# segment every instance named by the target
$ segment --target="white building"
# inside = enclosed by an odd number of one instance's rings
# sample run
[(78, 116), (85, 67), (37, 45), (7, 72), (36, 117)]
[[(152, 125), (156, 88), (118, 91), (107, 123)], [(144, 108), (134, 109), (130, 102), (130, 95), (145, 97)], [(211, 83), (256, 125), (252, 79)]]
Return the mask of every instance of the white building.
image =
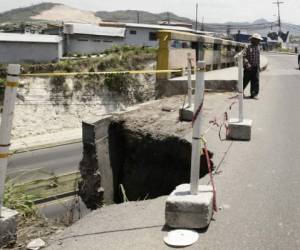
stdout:
[(156, 37), (156, 33), (160, 30), (170, 30), (186, 32), (194, 32), (196, 31), (185, 27), (174, 26), (162, 25), (142, 24), (134, 23), (126, 23), (126, 33), (125, 44), (129, 45), (142, 46), (157, 47), (158, 45), (158, 41)]
[[(69, 23), (64, 25), (65, 51), (64, 49), (65, 54), (73, 54), (77, 53), (82, 54), (87, 54), (100, 53), (110, 48), (114, 45), (126, 45), (137, 46), (158, 47), (158, 42), (156, 34), (159, 30), (170, 30), (195, 33), (199, 33), (192, 29), (185, 27), (176, 26), (130, 23), (115, 23), (110, 25), (107, 23), (96, 25), (91, 24)], [(206, 32), (201, 32), (202, 35)]]
[(72, 23), (68, 23), (70, 24), (65, 24), (64, 28), (65, 48), (64, 52), (67, 54), (72, 54), (76, 53), (83, 54), (87, 54), (100, 53), (110, 48), (114, 45), (119, 45), (124, 43), (125, 32), (125, 28), (115, 27), (103, 27), (96, 25), (88, 24)]
[(0, 63), (36, 63), (55, 62), (59, 60), (62, 56), (63, 51), (62, 44), (62, 38), (58, 36), (48, 35), (28, 34), (6, 33), (0, 33)]

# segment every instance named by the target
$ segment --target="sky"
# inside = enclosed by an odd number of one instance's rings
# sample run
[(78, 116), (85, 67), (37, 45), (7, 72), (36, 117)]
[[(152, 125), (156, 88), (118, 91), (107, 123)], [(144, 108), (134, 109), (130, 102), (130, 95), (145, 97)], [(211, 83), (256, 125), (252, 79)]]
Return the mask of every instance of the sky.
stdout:
[[(270, 21), (277, 19), (277, 6), (271, 3), (277, 0), (153, 0), (149, 1), (137, 0), (82, 0), (57, 0), (53, 1), (33, 0), (0, 0), (0, 12), (20, 7), (25, 7), (43, 2), (50, 2), (63, 3), (70, 6), (82, 9), (94, 11), (100, 11), (125, 10), (129, 9), (136, 10), (142, 10), (157, 13), (168, 11), (172, 12), (178, 15), (195, 19), (195, 7), (197, 2), (199, 5), (199, 16), (201, 20), (204, 16), (204, 22), (216, 22), (220, 23), (230, 21), (251, 21), (249, 22), (262, 18), (264, 18)], [(300, 24), (300, 0), (282, 0), (286, 2), (281, 5), (282, 21), (296, 24)]]

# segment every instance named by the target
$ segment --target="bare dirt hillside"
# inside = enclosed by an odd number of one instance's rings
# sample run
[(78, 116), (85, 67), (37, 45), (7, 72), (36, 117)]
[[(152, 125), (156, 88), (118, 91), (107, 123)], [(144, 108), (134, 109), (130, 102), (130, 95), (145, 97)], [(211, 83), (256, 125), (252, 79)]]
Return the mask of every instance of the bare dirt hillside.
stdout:
[(31, 19), (40, 20), (60, 21), (69, 22), (91, 23), (97, 23), (101, 22), (101, 18), (95, 16), (94, 12), (81, 10), (75, 8), (64, 5), (55, 5), (49, 9), (44, 11), (36, 15), (31, 17)]

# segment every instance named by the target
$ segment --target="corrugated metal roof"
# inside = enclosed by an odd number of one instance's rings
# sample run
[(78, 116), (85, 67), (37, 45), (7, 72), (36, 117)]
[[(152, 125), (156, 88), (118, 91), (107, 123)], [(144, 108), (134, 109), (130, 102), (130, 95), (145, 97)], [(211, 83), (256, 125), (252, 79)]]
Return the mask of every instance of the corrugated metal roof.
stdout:
[(64, 25), (64, 33), (67, 34), (81, 34), (96, 35), (100, 36), (119, 37), (125, 37), (125, 28), (115, 27), (105, 27), (89, 24), (73, 23), (69, 23)]
[(58, 43), (63, 40), (62, 39), (60, 36), (52, 35), (46, 35), (34, 34), (30, 34), (10, 33), (1, 33), (0, 31), (0, 41), (11, 42), (22, 42), (41, 43)]
[(160, 30), (166, 30), (184, 32), (188, 32), (203, 35), (214, 36), (215, 33), (214, 32), (202, 31), (192, 29), (185, 27), (176, 26), (168, 25), (156, 25), (146, 24), (130, 23), (126, 23), (126, 27), (133, 28), (142, 28)]

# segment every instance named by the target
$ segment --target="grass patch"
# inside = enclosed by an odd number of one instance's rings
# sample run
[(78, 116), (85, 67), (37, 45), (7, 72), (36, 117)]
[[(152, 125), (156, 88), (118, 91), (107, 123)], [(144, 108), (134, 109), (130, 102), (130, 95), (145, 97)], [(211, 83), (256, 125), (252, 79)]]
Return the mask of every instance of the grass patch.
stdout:
[(13, 180), (13, 179), (6, 182), (5, 192), (4, 197), (4, 206), (16, 210), (24, 217), (30, 217), (36, 214), (36, 208), (34, 204), (36, 200), (43, 199), (56, 196), (65, 193), (72, 192), (77, 189), (77, 183), (80, 178), (80, 174), (78, 172), (60, 176), (52, 176), (51, 178), (38, 180), (20, 184), (16, 183), (17, 178)]
[(23, 189), (25, 193), (32, 195), (38, 199), (42, 199), (73, 191), (77, 188), (76, 185), (79, 179), (80, 179), (80, 175), (79, 172), (69, 174), (60, 176), (52, 176), (51, 178), (45, 179), (37, 180), (19, 185)]
[[(113, 70), (117, 68), (121, 68), (125, 70), (135, 69), (139, 67), (140, 64), (147, 61), (156, 59), (157, 49), (153, 48), (141, 47), (125, 46), (119, 47), (115, 46), (110, 49), (94, 57), (86, 57), (82, 58), (72, 59), (63, 60), (57, 63), (43, 64), (36, 64), (32, 65), (28, 64), (23, 66), (22, 73), (37, 73), (60, 72), (85, 72), (104, 71)], [(5, 73), (5, 66), (0, 67), (0, 76)], [(3, 69), (1, 72), (1, 68)]]
[(34, 204), (34, 200), (38, 198), (34, 195), (26, 193), (23, 187), (22, 186), (18, 186), (10, 181), (6, 183), (4, 197), (4, 206), (11, 209), (16, 210), (23, 216), (21, 217), (31, 217), (35, 215), (36, 215), (36, 208)]

